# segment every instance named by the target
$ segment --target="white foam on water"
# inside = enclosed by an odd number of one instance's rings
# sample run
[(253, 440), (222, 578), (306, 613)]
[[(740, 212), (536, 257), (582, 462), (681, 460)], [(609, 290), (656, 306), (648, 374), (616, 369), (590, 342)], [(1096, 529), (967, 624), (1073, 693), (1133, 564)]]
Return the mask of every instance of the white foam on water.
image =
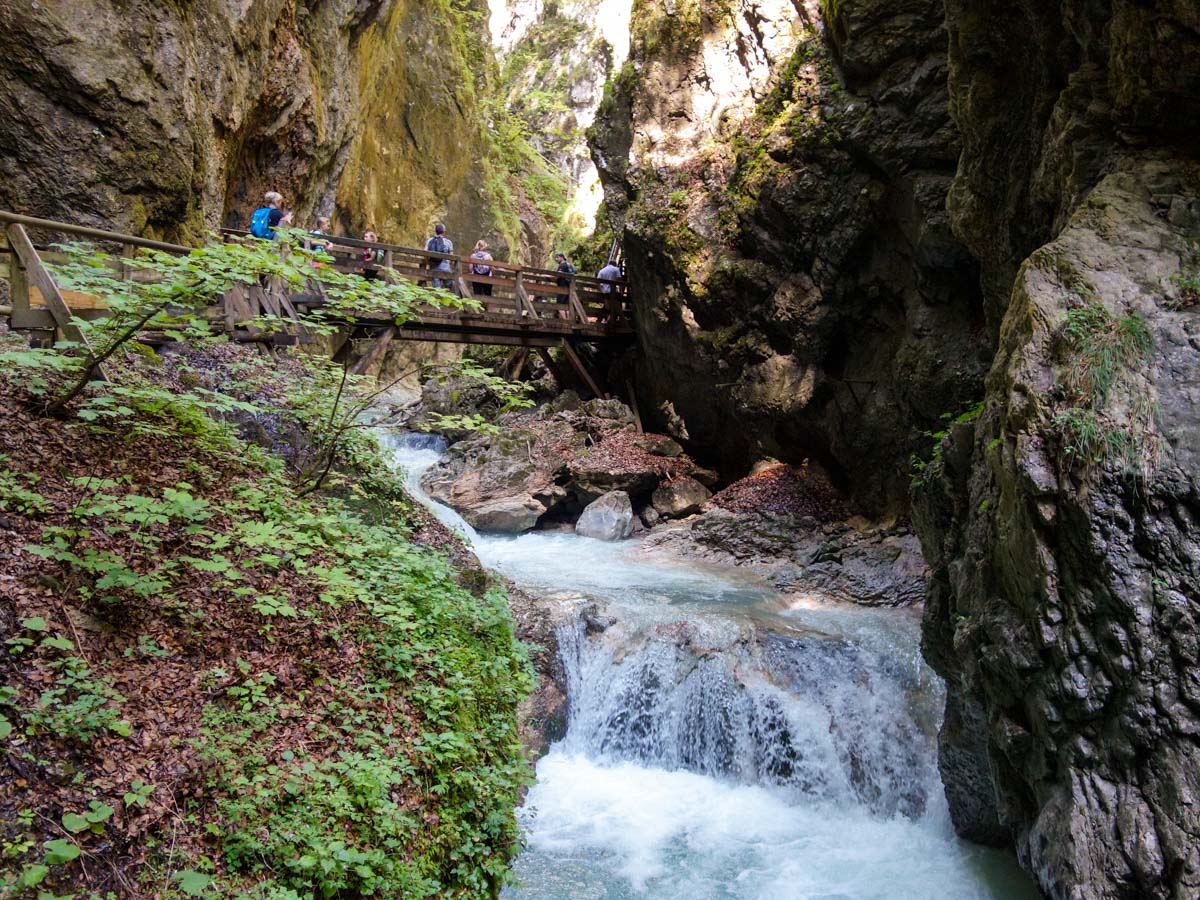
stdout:
[(535, 533), (512, 537), (477, 535), (454, 511), (427, 498), (418, 481), (445, 448), (435, 437), (401, 435), (384, 437), (412, 492), (471, 544), (484, 563), (534, 591), (566, 591), (605, 597), (622, 624), (598, 640), (577, 623), (557, 635), (571, 695), (568, 733), (537, 766), (538, 779), (519, 814), (529, 845), (513, 866), (518, 882), (502, 892), (509, 900), (705, 900), (711, 898), (809, 900), (1033, 900), (1037, 893), (1010, 855), (960, 842), (953, 834), (936, 767), (936, 729), (941, 703), (940, 683), (920, 658), (917, 619), (908, 612), (815, 605), (779, 613), (778, 597), (734, 575), (635, 553), (635, 542), (606, 543), (565, 533)]
[[(517, 885), (506, 890), (506, 896), (529, 898), (622, 897), (687, 898), (773, 898), (777, 900), (941, 898), (969, 900), (1019, 896), (1020, 871), (987, 873), (988, 853), (956, 839), (943, 817), (921, 819), (873, 817), (859, 808), (821, 804), (797, 805), (763, 787), (733, 784), (688, 772), (645, 767), (631, 762), (606, 763), (554, 749), (538, 763), (538, 780), (521, 812), (530, 851), (516, 865)], [(615, 873), (625, 884), (614, 886), (606, 882)]]

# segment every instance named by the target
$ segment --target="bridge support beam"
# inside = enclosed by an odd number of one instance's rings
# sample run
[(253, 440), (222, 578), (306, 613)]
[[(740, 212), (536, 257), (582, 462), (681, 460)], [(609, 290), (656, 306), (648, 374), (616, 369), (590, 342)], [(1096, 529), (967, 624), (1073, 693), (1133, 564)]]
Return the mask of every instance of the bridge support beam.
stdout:
[(384, 329), (372, 343), (365, 354), (349, 368), (349, 375), (359, 375), (366, 371), (384, 352), (395, 335), (397, 330), (395, 326), (391, 326)]
[(569, 342), (564, 339), (561, 343), (563, 354), (584, 383), (596, 398), (609, 399), (609, 395), (601, 389), (583, 361), (578, 355)]

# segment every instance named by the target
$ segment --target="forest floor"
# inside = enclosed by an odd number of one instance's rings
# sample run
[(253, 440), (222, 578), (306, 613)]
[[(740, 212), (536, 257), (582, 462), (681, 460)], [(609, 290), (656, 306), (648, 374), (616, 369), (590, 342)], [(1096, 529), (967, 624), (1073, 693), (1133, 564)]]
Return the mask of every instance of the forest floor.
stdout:
[[(512, 810), (530, 774), (517, 740), (516, 707), (531, 685), (528, 659), (515, 638), (503, 590), (446, 530), (409, 499), (361, 430), (346, 438), (329, 483), (303, 497), (296, 480), (331, 399), (303, 363), (274, 361), (230, 344), (127, 364), (137, 391), (100, 389), (59, 416), (45, 415), (41, 377), (24, 370), (27, 352), (9, 343), (0, 361), (0, 633), (0, 823), (0, 895), (18, 896), (479, 896), (495, 891), (518, 844)], [(204, 404), (206, 385), (237, 395), (260, 411), (214, 414)]]

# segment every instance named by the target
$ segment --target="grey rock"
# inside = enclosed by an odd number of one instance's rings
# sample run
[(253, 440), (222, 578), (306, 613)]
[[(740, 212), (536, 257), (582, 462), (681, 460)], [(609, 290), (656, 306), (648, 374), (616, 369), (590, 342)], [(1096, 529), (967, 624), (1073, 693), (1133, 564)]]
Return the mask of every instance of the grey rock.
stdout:
[[(939, 762), (958, 833), (987, 843), (1014, 840), (1019, 856), (1048, 896), (1168, 898), (1200, 895), (1200, 808), (1189, 799), (1200, 795), (1200, 705), (1176, 699), (1194, 691), (1194, 643), (1200, 624), (1200, 539), (1196, 498), (1200, 496), (1200, 358), (1183, 337), (1194, 314), (1166, 303), (1164, 287), (1179, 270), (1189, 236), (1160, 215), (1152, 199), (1156, 193), (1200, 194), (1200, 164), (1129, 157), (1094, 187), (1056, 238), (1028, 257), (1007, 301), (1000, 349), (982, 417), (946, 438), (940, 461), (917, 494), (914, 517), (932, 573), (923, 622), (924, 655), (947, 682), (947, 705)], [(1147, 357), (1121, 364), (1103, 405), (1092, 410), (1100, 426), (1138, 449), (1133, 464), (1119, 455), (1081, 464), (1059, 415), (1089, 402), (1064, 381), (1062, 360), (1072, 352), (1058, 330), (1067, 312), (1084, 302), (1098, 304), (1115, 319), (1136, 313), (1154, 338)], [(1020, 215), (1012, 206), (988, 215)]]
[(510, 534), (522, 533), (533, 528), (547, 509), (544, 505), (531, 497), (525, 496), (509, 496), (482, 503), (462, 510), (463, 519), (479, 531)]
[(636, 511), (638, 516), (646, 528), (651, 529), (663, 519), (655, 508), (650, 504)]
[(586, 507), (575, 526), (576, 533), (582, 536), (608, 541), (620, 540), (629, 537), (634, 531), (634, 513), (628, 494), (622, 491), (613, 491), (603, 495)]
[(711, 495), (710, 491), (698, 481), (689, 477), (682, 477), (659, 485), (652, 494), (651, 503), (654, 509), (662, 516), (668, 518), (677, 518), (698, 512)]

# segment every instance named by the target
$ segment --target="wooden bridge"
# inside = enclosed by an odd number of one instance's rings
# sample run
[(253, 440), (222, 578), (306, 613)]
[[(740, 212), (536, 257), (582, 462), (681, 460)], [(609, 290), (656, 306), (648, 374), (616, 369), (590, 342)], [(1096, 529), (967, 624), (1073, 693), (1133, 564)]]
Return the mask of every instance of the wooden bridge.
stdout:
[[(560, 347), (581, 379), (598, 395), (603, 393), (576, 353), (576, 343), (626, 343), (633, 339), (632, 317), (626, 284), (492, 260), (488, 277), (471, 272), (471, 258), (345, 237), (321, 235), (318, 239), (340, 271), (360, 273), (363, 277), (400, 278), (425, 285), (437, 277), (451, 293), (474, 300), (476, 309), (419, 308), (411, 318), (397, 325), (392, 319), (355, 316), (354, 327), (376, 338), (367, 353), (353, 365), (361, 372), (393, 339), (512, 346), (515, 360), (522, 350), (537, 349), (549, 363), (548, 347)], [(63, 255), (30, 239), (29, 231), (90, 242), (132, 261), (139, 247), (185, 255), (192, 248), (118, 233), (0, 211), (0, 281), (8, 281), (11, 328), (80, 341), (72, 316), (89, 319), (105, 315), (104, 306), (95, 297), (59, 289), (44, 263), (63, 261)], [(323, 304), (320, 291), (295, 295), (272, 285), (238, 285), (225, 294), (211, 317), (235, 339), (283, 344), (307, 342), (300, 314)], [(266, 314), (296, 321), (295, 326), (274, 334), (240, 325)], [(246, 232), (222, 231), (228, 241), (246, 236)], [(134, 264), (122, 267), (124, 277), (136, 277)], [(431, 269), (431, 264), (445, 260), (450, 271)]]

